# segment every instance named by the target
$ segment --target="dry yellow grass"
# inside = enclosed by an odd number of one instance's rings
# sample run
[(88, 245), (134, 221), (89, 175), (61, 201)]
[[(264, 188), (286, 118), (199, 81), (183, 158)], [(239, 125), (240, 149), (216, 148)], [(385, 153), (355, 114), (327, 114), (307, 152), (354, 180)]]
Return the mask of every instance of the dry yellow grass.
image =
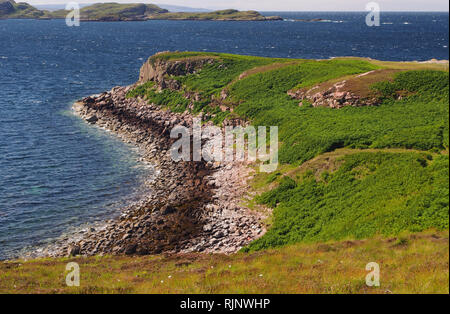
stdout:
[[(125, 257), (101, 257), (53, 259), (5, 262), (0, 263), (0, 293), (199, 293), (378, 293), (449, 293), (449, 252), (448, 231), (405, 235), (398, 239), (373, 239), (361, 241), (346, 241), (317, 244), (302, 244), (249, 254), (239, 253), (231, 256), (194, 254), (171, 256)], [(67, 287), (65, 283), (65, 265), (71, 261), (77, 262), (80, 267), (81, 280), (80, 287)], [(365, 282), (366, 273), (365, 267), (368, 262), (377, 262), (380, 266), (380, 287), (368, 287)]]

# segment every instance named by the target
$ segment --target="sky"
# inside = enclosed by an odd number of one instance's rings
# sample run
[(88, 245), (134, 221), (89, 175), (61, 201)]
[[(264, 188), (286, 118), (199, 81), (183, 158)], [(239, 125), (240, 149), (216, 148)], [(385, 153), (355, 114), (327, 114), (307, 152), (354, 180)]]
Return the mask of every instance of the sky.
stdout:
[[(16, 0), (16, 2), (23, 1), (32, 4), (64, 4), (72, 1), (80, 3), (114, 2), (129, 3), (145, 3), (166, 4), (209, 9), (226, 9), (230, 8), (242, 10), (275, 11), (365, 11), (366, 4), (373, 0), (275, 0), (180, 0), (90, 0)], [(377, 0), (373, 2), (379, 3), (381, 11), (449, 11), (449, 4), (447, 0)]]

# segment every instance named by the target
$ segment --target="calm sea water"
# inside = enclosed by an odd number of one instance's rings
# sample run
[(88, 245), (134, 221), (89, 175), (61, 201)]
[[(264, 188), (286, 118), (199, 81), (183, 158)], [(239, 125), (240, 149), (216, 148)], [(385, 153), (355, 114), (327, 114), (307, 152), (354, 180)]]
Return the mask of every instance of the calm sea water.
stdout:
[[(73, 101), (84, 96), (104, 91), (118, 85), (130, 84), (137, 79), (139, 67), (151, 55), (162, 50), (181, 50), (212, 51), (275, 57), (310, 58), (327, 58), (335, 56), (361, 56), (387, 60), (407, 60), (448, 59), (449, 23), (448, 13), (386, 13), (381, 16), (382, 26), (369, 28), (365, 24), (365, 13), (277, 13), (288, 20), (277, 22), (213, 22), (161, 21), (110, 23), (83, 23), (77, 28), (66, 27), (64, 21), (0, 20), (0, 259), (14, 257), (25, 247), (43, 244), (72, 228), (117, 214), (119, 206), (131, 201), (138, 192), (140, 181), (146, 171), (137, 162), (137, 153), (114, 137), (82, 122), (71, 114), (69, 109)], [(290, 22), (294, 18), (323, 18), (330, 21), (316, 23)]]

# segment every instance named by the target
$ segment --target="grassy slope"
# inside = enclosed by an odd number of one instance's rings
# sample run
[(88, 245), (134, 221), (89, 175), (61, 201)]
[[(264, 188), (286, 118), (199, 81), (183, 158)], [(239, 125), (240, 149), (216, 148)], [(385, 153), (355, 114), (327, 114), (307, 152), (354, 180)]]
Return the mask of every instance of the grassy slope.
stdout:
[(291, 243), (304, 242), (316, 242), (347, 238), (358, 239), (369, 238), (377, 235), (390, 236), (406, 231), (417, 232), (431, 228), (448, 229), (449, 218), (448, 213), (448, 156), (434, 155), (426, 153), (406, 152), (348, 152), (332, 157), (322, 163), (310, 165), (303, 171), (276, 179), (281, 183), (276, 188), (262, 194), (256, 200), (275, 208), (273, 225), (263, 237), (251, 243), (247, 250), (258, 250)]
[[(319, 154), (341, 147), (368, 148), (396, 147), (415, 148), (424, 150), (435, 149), (442, 149), (448, 145), (448, 107), (445, 102), (448, 97), (448, 85), (443, 85), (432, 91), (421, 90), (419, 95), (399, 101), (386, 99), (383, 106), (335, 110), (327, 108), (318, 108), (298, 107), (298, 101), (291, 99), (286, 92), (294, 88), (307, 87), (322, 82), (377, 69), (381, 66), (358, 59), (346, 59), (321, 61), (265, 59), (214, 54), (214, 57), (223, 60), (207, 66), (200, 73), (177, 78), (185, 86), (185, 90), (201, 92), (202, 100), (195, 104), (193, 113), (201, 111), (209, 114), (214, 122), (219, 123), (226, 117), (240, 116), (252, 119), (255, 125), (279, 125), (280, 141), (285, 143), (280, 150), (280, 160), (285, 163), (301, 163)], [(189, 101), (179, 101), (183, 93), (166, 90), (163, 95), (157, 95), (152, 91), (149, 98), (159, 104), (164, 104), (176, 111), (184, 111)], [(231, 95), (223, 103), (230, 106), (233, 112), (227, 111), (223, 112), (217, 107), (211, 106), (211, 95), (217, 98), (224, 87)], [(260, 72), (237, 80), (241, 73), (255, 67), (267, 67), (271, 64), (278, 65), (274, 70)], [(448, 72), (431, 72), (429, 80), (443, 82), (448, 79)], [(195, 53), (179, 53), (167, 58), (195, 57)], [(409, 73), (411, 81), (426, 72), (420, 72), (415, 76)], [(418, 65), (410, 64), (409, 68), (425, 68), (422, 64)], [(146, 92), (141, 90), (143, 96)]]
[[(238, 77), (241, 73), (254, 68), (278, 62), (285, 62), (288, 60), (282, 59), (253, 57), (245, 56), (239, 56), (227, 54), (213, 53), (181, 52), (177, 53), (169, 53), (156, 56), (167, 61), (172, 60), (180, 60), (190, 58), (211, 57), (217, 60), (214, 64), (204, 66), (202, 70), (196, 74), (173, 78), (180, 81), (184, 86), (184, 91), (191, 92), (198, 92), (201, 96), (200, 100), (194, 102), (191, 112), (196, 113), (202, 112), (213, 116), (212, 120), (217, 123), (221, 123), (229, 114), (229, 112), (222, 112), (219, 108), (210, 105), (212, 96), (219, 98), (220, 91)], [(150, 102), (167, 107), (176, 112), (184, 112), (187, 108), (190, 102), (183, 97), (184, 92), (165, 90), (161, 93), (156, 93), (155, 88), (151, 82), (129, 93), (129, 97), (146, 96)], [(151, 57), (150, 61), (154, 60)]]
[[(448, 85), (441, 88), (399, 101), (388, 99), (380, 106), (356, 108), (350, 107), (339, 110), (324, 108), (298, 107), (298, 102), (287, 96), (286, 91), (296, 86), (310, 86), (323, 80), (348, 74), (352, 72), (360, 73), (370, 69), (371, 65), (362, 63), (353, 64), (346, 60), (332, 60), (334, 61), (309, 62), (255, 75), (235, 83), (230, 89), (235, 101), (243, 102), (234, 110), (239, 114), (252, 119), (255, 125), (278, 125), (280, 141), (284, 143), (280, 151), (280, 161), (284, 163), (300, 163), (310, 159), (319, 154), (341, 147), (366, 148), (397, 147), (428, 149), (442, 149), (448, 145), (448, 138), (443, 130), (448, 130)], [(448, 79), (448, 72), (437, 72), (441, 83)]]
[[(256, 125), (278, 125), (281, 144), (279, 160), (290, 169), (298, 167), (315, 157), (340, 148), (364, 149), (403, 148), (403, 151), (381, 153), (370, 151), (355, 154), (351, 151), (340, 156), (339, 167), (334, 167), (329, 159), (324, 167), (334, 169), (322, 173), (320, 178), (310, 175), (321, 170), (311, 165), (306, 174), (285, 179), (282, 169), (276, 174), (266, 175), (266, 184), (260, 184), (259, 188), (282, 183), (278, 188), (267, 192), (254, 200), (274, 208), (273, 224), (266, 235), (251, 244), (247, 250), (256, 250), (303, 241), (320, 241), (347, 238), (367, 238), (377, 234), (394, 235), (403, 231), (421, 231), (429, 228), (448, 229), (448, 183), (449, 177), (448, 154), (440, 155), (448, 146), (449, 93), (448, 71), (435, 71), (436, 64), (412, 64), (371, 62), (355, 58), (345, 58), (319, 61), (270, 59), (218, 54), (212, 54), (217, 62), (206, 66), (199, 73), (174, 78), (183, 85), (184, 92), (165, 90), (159, 94), (151, 82), (130, 93), (130, 96), (146, 96), (150, 101), (177, 111), (185, 111), (191, 102), (182, 96), (187, 91), (197, 91), (203, 99), (194, 103), (193, 113), (201, 111), (212, 115), (213, 121), (220, 122), (223, 118), (235, 115), (249, 119)], [(338, 110), (324, 107), (298, 106), (298, 102), (287, 95), (288, 90), (310, 87), (332, 81), (342, 80), (342, 76), (352, 81), (352, 85), (366, 84), (363, 89), (370, 90), (382, 100), (381, 105), (370, 107), (349, 107)], [(228, 98), (223, 102), (233, 108), (233, 113), (216, 108), (211, 108), (211, 99), (218, 98), (222, 90), (227, 90)], [(206, 53), (185, 52), (156, 56), (168, 60), (180, 60), (184, 58), (207, 57)], [(378, 74), (368, 80), (367, 76), (357, 77), (357, 75), (378, 69)], [(396, 96), (399, 92), (404, 96), (400, 101)], [(409, 152), (411, 148), (420, 152)]]
[[(104, 257), (53, 259), (26, 262), (20, 261), (0, 263), (0, 293), (255, 293), (449, 293), (449, 272), (448, 265), (449, 255), (448, 232), (405, 235), (399, 238), (336, 242), (317, 244), (299, 244), (282, 248), (247, 254), (240, 253), (231, 256), (194, 254), (174, 257)], [(65, 266), (70, 260), (80, 264), (80, 287), (66, 287), (65, 282)], [(369, 287), (365, 285), (366, 265), (370, 262), (377, 262), (380, 266), (380, 287)]]

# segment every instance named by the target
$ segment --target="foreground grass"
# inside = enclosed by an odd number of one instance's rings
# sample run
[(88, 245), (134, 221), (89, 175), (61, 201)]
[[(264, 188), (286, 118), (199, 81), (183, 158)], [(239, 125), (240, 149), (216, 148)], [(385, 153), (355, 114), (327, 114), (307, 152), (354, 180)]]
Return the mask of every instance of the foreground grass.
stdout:
[[(448, 232), (426, 232), (388, 239), (375, 238), (368, 240), (333, 242), (318, 244), (302, 244), (252, 253), (241, 253), (230, 256), (193, 254), (168, 257), (98, 257), (6, 262), (0, 263), (0, 293), (195, 293), (386, 293), (449, 293), (449, 251)], [(65, 267), (70, 260), (80, 264), (80, 287), (67, 287), (65, 283)], [(364, 267), (370, 262), (377, 262), (380, 266), (380, 287), (368, 287), (365, 283), (365, 278), (368, 273)]]

